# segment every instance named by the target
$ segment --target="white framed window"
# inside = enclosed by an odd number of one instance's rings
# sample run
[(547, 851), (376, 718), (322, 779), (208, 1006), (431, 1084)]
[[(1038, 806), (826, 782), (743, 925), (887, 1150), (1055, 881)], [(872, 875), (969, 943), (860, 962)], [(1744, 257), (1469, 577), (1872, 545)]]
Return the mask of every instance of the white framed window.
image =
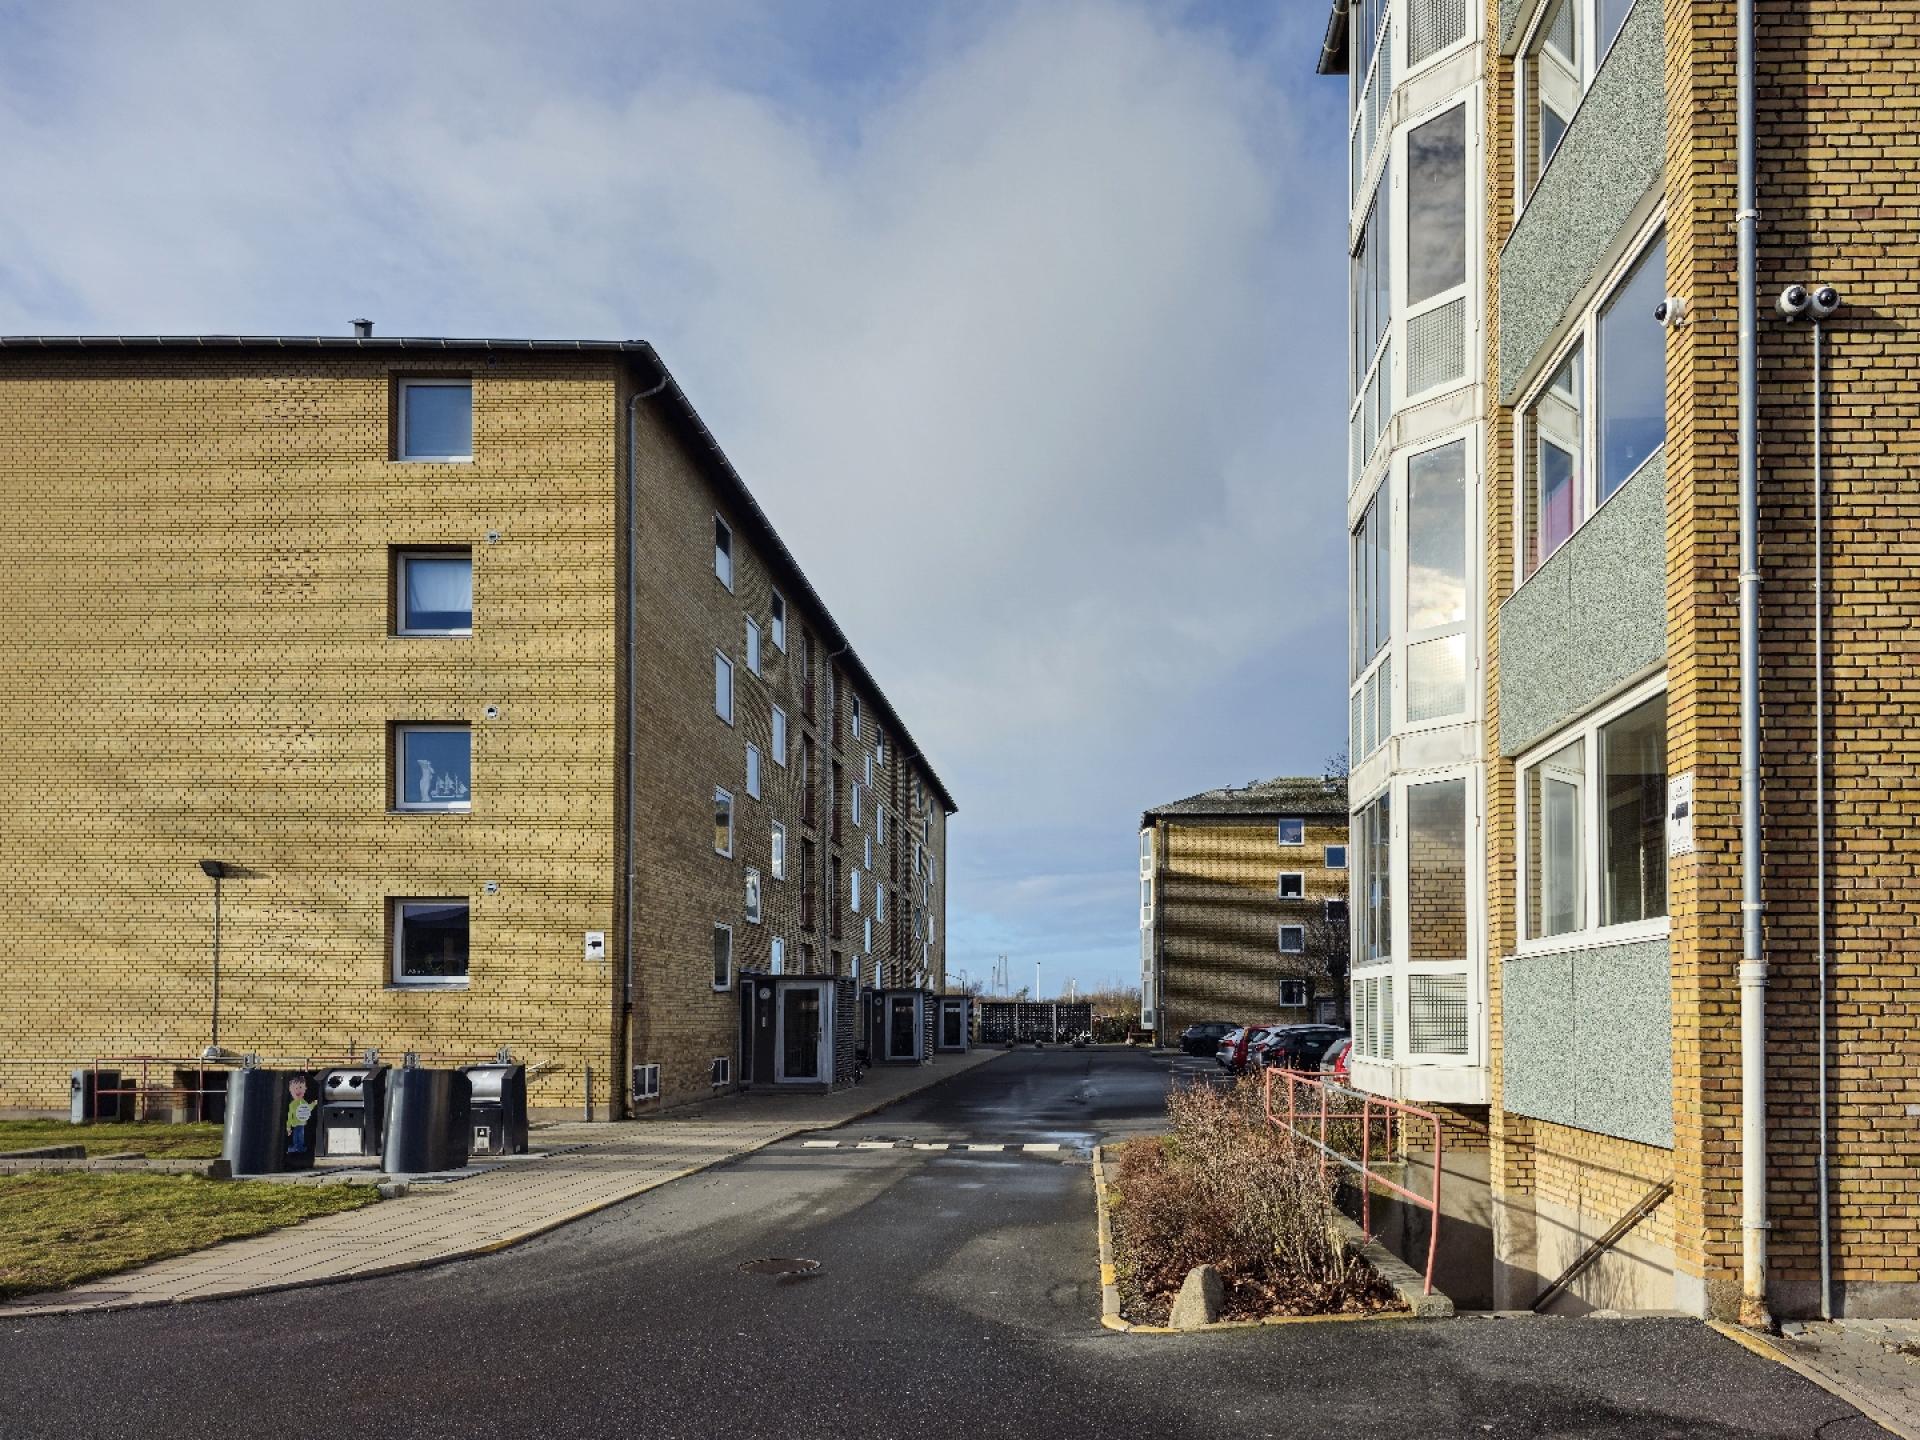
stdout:
[(1143, 828), (1140, 832), (1140, 875), (1150, 876), (1154, 870), (1154, 834), (1152, 828)]
[(1324, 903), (1324, 917), (1329, 924), (1346, 925), (1349, 919), (1349, 900), (1344, 897), (1328, 897)]
[(733, 795), (724, 788), (716, 787), (714, 793), (714, 848), (716, 853), (731, 859), (733, 852)]
[(771, 757), (774, 764), (784, 768), (788, 763), (788, 735), (787, 716), (783, 708), (774, 705), (771, 712)]
[(861, 910), (862, 878), (862, 873), (859, 869), (855, 868), (850, 871), (850, 899), (851, 909), (857, 913)]
[(775, 649), (784, 652), (786, 648), (786, 630), (787, 616), (786, 603), (782, 594), (776, 590), (771, 593), (770, 604), (770, 642)]
[(873, 869), (874, 843), (873, 836), (869, 833), (863, 837), (863, 865), (869, 871)]
[(874, 889), (874, 918), (882, 923), (886, 921), (887, 907), (887, 891), (884, 886), (876, 885)]
[(731, 1056), (712, 1057), (710, 1064), (710, 1084), (716, 1088), (722, 1088), (731, 1084)]
[(1352, 934), (1352, 965), (1355, 969), (1391, 962), (1393, 950), (1393, 925), (1391, 843), (1392, 792), (1384, 791), (1351, 817), (1351, 846), (1357, 860), (1351, 891), (1358, 903)]
[(770, 873), (773, 880), (782, 881), (786, 879), (786, 865), (785, 850), (786, 834), (784, 825), (777, 821), (771, 823), (770, 836)]
[(1143, 929), (1152, 926), (1154, 911), (1154, 878), (1150, 875), (1142, 875), (1140, 882), (1140, 924)]
[(1477, 116), (1467, 103), (1453, 103), (1407, 127), (1396, 140), (1405, 181), (1403, 221), (1405, 293), (1399, 318), (1404, 337), (1401, 388), (1406, 400), (1461, 383), (1472, 373), (1469, 338), (1476, 329), (1467, 312), (1471, 303), (1476, 187), (1468, 183), (1471, 156), (1476, 154)]
[(1347, 846), (1343, 844), (1330, 844), (1324, 847), (1324, 863), (1326, 868), (1334, 870), (1343, 870), (1347, 868)]
[(412, 812), (465, 812), (471, 809), (472, 761), (472, 729), (464, 724), (408, 724), (393, 725), (393, 809)]
[(716, 513), (714, 517), (714, 573), (730, 593), (734, 588), (732, 544), (732, 530)]
[(1283, 924), (1278, 927), (1278, 948), (1281, 953), (1292, 954), (1303, 953), (1305, 946), (1305, 933), (1304, 926), (1297, 924)]
[(873, 949), (873, 928), (874, 922), (873, 917), (869, 916), (863, 919), (863, 937), (864, 953), (871, 954)]
[(473, 404), (472, 381), (464, 379), (404, 379), (398, 382), (396, 456), (400, 461), (427, 462), (470, 462), (473, 458)]
[(1651, 235), (1634, 247), (1628, 260), (1610, 275), (1601, 300), (1583, 315), (1539, 383), (1516, 410), (1516, 454), (1522, 467), (1516, 491), (1517, 581), (1524, 582), (1591, 514), (1666, 443), (1666, 331), (1651, 315), (1666, 289), (1664, 233), (1656, 224)]
[(1549, 0), (1539, 11), (1522, 42), (1514, 72), (1518, 210), (1526, 204), (1557, 150), (1632, 6), (1633, 0)]
[(471, 547), (446, 548), (393, 549), (392, 554), (394, 633), (399, 636), (471, 636), (473, 621), (473, 564)]
[(1303, 1008), (1308, 1002), (1307, 988), (1305, 980), (1291, 979), (1282, 979), (1279, 983), (1278, 1003), (1283, 1008)]
[(1350, 535), (1350, 753), (1356, 762), (1372, 754), (1391, 735), (1391, 526), (1392, 504), (1390, 476), (1381, 480)]
[(749, 924), (759, 925), (762, 920), (762, 884), (760, 871), (754, 867), (746, 867), (744, 875), (744, 906), (745, 918)]
[(870, 752), (863, 757), (864, 769), (864, 781), (870, 788), (873, 784), (874, 768), (874, 756)]
[(1292, 871), (1283, 871), (1278, 874), (1278, 897), (1282, 899), (1298, 899), (1304, 897), (1304, 872)]
[(779, 975), (784, 973), (785, 943), (784, 938), (780, 936), (773, 936), (770, 943), (770, 974)]
[(762, 674), (761, 647), (761, 630), (757, 621), (750, 617), (745, 620), (745, 647), (746, 667), (749, 672), (757, 676)]
[(875, 804), (875, 831), (878, 842), (884, 846), (887, 842), (888, 820), (888, 812), (884, 804)]
[(745, 750), (745, 769), (746, 791), (750, 798), (758, 799), (762, 798), (761, 776), (761, 754), (757, 746), (747, 743)]
[(864, 788), (858, 781), (851, 786), (850, 799), (850, 813), (851, 823), (857, 826), (862, 825)]
[[(1297, 818), (1283, 818), (1277, 824), (1277, 843), (1283, 847), (1296, 847), (1305, 844), (1305, 827), (1304, 820)], [(1143, 865), (1151, 859), (1149, 847), (1143, 854)]]
[(470, 905), (465, 897), (416, 898), (406, 897), (389, 900), (389, 927), (392, 939), (391, 972), (393, 986), (416, 988), (459, 988), (468, 985), (470, 962)]
[(887, 760), (888, 742), (885, 733), (877, 733), (875, 738), (877, 763), (884, 766)]
[(713, 927), (713, 962), (712, 987), (716, 992), (731, 989), (733, 961), (733, 934), (731, 926), (716, 922)]
[(852, 736), (857, 739), (861, 737), (862, 731), (862, 708), (860, 695), (856, 692), (851, 694), (850, 701), (850, 723)]
[(716, 715), (729, 725), (733, 724), (734, 696), (733, 667), (731, 662), (723, 652), (716, 650), (714, 668), (715, 692), (714, 702)]
[(1350, 351), (1352, 358), (1349, 421), (1351, 458), (1350, 484), (1360, 480), (1393, 414), (1391, 214), (1393, 207), (1391, 161), (1383, 166), (1350, 257)]
[(1667, 772), (1665, 676), (1635, 687), (1521, 758), (1518, 789), (1520, 950), (1527, 951), (1664, 933), (1667, 928), (1666, 801)]

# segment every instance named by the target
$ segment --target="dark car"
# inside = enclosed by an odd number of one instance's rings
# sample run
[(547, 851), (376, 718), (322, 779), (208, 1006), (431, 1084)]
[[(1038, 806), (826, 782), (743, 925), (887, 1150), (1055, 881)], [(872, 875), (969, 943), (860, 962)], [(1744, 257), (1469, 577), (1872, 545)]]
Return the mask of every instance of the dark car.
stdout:
[(1338, 1041), (1345, 1037), (1346, 1032), (1339, 1027), (1330, 1025), (1302, 1025), (1288, 1028), (1284, 1035), (1264, 1050), (1262, 1058), (1266, 1065), (1296, 1070), (1318, 1071), (1322, 1057)]
[(1236, 1026), (1231, 1022), (1215, 1021), (1193, 1023), (1181, 1034), (1179, 1042), (1181, 1051), (1186, 1054), (1208, 1056), (1215, 1054), (1221, 1040)]

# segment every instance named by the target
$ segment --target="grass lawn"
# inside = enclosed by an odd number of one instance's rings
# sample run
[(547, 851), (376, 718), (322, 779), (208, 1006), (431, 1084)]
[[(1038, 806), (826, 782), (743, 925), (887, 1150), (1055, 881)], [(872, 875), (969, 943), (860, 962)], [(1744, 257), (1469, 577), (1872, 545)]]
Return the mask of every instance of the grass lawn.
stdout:
[(232, 1239), (254, 1235), (316, 1216), (358, 1208), (379, 1198), (373, 1187), (352, 1185), (300, 1186), (262, 1182), (215, 1181), (195, 1176), (68, 1171), (0, 1175), (0, 1299), (29, 1292), (58, 1289)]
[(182, 1124), (114, 1122), (74, 1125), (60, 1119), (0, 1120), (0, 1152), (57, 1145), (83, 1144), (89, 1156), (128, 1153), (167, 1158), (216, 1158), (221, 1154), (223, 1127), (218, 1123), (186, 1123)]

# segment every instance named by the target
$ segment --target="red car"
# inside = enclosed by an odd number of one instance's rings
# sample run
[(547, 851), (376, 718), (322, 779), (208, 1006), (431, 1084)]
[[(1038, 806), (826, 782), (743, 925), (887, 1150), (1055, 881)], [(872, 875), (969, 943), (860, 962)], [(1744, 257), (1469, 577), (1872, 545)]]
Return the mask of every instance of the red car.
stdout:
[(1323, 1076), (1336, 1083), (1345, 1084), (1350, 1081), (1349, 1060), (1352, 1047), (1352, 1038), (1342, 1038), (1327, 1049), (1321, 1058), (1320, 1069)]

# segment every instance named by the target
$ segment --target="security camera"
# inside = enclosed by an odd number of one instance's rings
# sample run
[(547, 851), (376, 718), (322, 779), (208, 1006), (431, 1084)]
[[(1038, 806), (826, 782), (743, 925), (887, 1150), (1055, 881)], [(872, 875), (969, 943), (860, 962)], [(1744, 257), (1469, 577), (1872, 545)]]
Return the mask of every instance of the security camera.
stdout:
[(1805, 286), (1798, 284), (1793, 284), (1786, 287), (1781, 293), (1777, 302), (1778, 311), (1784, 318), (1791, 319), (1801, 318), (1807, 311), (1811, 302), (1811, 298)]
[(1684, 322), (1687, 306), (1685, 299), (1677, 296), (1666, 296), (1654, 307), (1653, 318), (1662, 326), (1669, 329), (1678, 329)]
[(1825, 320), (1841, 305), (1841, 297), (1836, 288), (1830, 285), (1821, 285), (1814, 290), (1808, 302), (1808, 311), (1814, 320)]

